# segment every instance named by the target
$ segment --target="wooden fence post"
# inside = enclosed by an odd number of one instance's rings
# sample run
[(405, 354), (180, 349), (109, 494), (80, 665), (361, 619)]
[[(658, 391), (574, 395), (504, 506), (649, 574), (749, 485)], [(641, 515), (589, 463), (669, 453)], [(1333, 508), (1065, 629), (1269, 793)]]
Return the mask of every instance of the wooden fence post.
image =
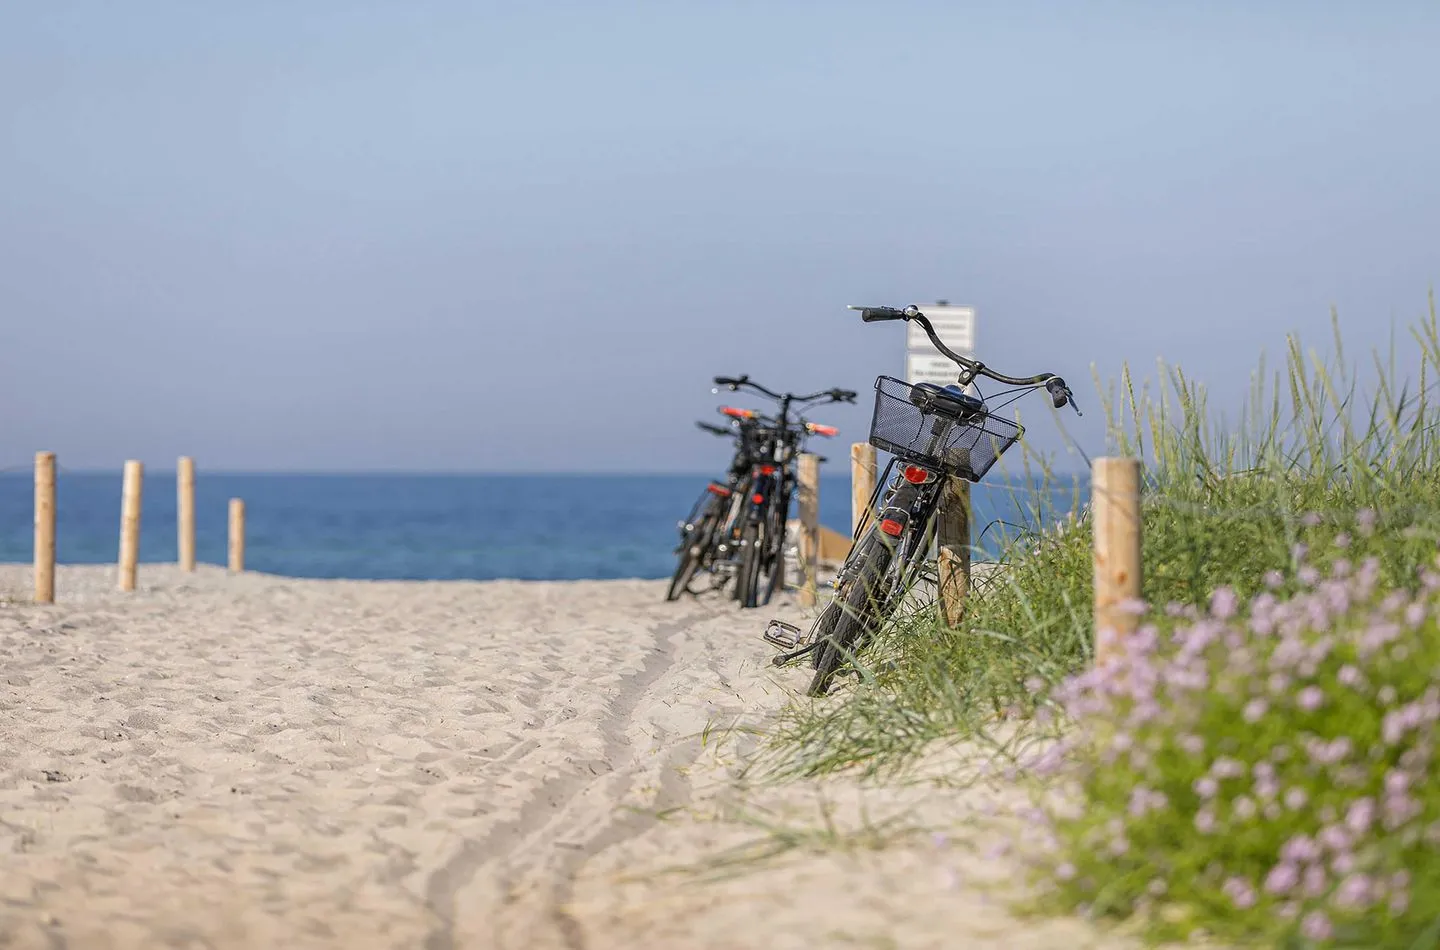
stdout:
[(119, 590), (127, 592), (135, 590), (138, 563), (142, 497), (143, 465), (140, 461), (129, 460), (125, 462), (122, 489), (121, 534), (119, 556)]
[(948, 478), (939, 507), (936, 539), (942, 615), (947, 627), (958, 627), (963, 617), (964, 607), (970, 584), (971, 558), (971, 530), (970, 483), (965, 479), (953, 476)]
[(189, 457), (181, 457), (178, 462), (177, 471), (177, 540), (178, 562), (180, 569), (186, 572), (193, 572), (196, 566), (195, 547), (195, 471), (194, 460)]
[(56, 504), (56, 457), (54, 452), (37, 452), (35, 460), (34, 531), (34, 602), (38, 604), (50, 604), (54, 602)]
[(245, 505), (242, 499), (232, 498), (229, 503), (228, 569), (232, 573), (240, 573), (244, 571), (245, 551)]
[(1099, 458), (1094, 461), (1092, 473), (1092, 510), (1094, 533), (1094, 618), (1095, 658), (1098, 665), (1110, 661), (1121, 648), (1119, 641), (1136, 630), (1138, 617), (1127, 608), (1126, 601), (1139, 601), (1141, 594), (1141, 550), (1140, 461), (1128, 458)]
[(852, 443), (851, 449), (852, 477), (852, 537), (856, 534), (868, 513), (877, 478), (877, 457), (875, 447), (869, 443)]
[(800, 454), (798, 461), (798, 473), (800, 537), (800, 549), (804, 579), (799, 598), (801, 606), (814, 606), (817, 601), (817, 580), (820, 542), (819, 533), (819, 456), (809, 452)]

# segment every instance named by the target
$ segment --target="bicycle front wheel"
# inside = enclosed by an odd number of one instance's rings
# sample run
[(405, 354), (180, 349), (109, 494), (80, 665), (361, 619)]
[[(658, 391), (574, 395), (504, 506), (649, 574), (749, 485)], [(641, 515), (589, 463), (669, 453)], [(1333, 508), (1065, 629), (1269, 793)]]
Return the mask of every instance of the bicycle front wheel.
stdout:
[(667, 591), (666, 601), (676, 601), (689, 587), (690, 582), (702, 563), (709, 555), (710, 548), (713, 543), (717, 515), (712, 506), (712, 510), (708, 510), (694, 530), (688, 534), (681, 549), (677, 566)]
[(765, 553), (766, 534), (763, 522), (756, 520), (749, 523), (743, 528), (741, 547), (742, 547), (737, 588), (737, 598), (744, 609), (758, 607), (762, 572)]

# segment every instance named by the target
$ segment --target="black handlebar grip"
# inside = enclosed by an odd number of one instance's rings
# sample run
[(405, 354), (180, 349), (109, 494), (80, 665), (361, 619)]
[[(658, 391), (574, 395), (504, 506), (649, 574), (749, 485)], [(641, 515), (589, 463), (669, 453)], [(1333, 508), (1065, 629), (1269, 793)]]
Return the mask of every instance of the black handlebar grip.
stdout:
[(1064, 379), (1060, 377), (1054, 377), (1046, 382), (1045, 387), (1051, 395), (1054, 408), (1063, 408), (1069, 401), (1068, 387)]
[(895, 308), (883, 307), (876, 308), (865, 308), (861, 310), (862, 322), (872, 322), (894, 320), (903, 320), (907, 317), (904, 312)]
[(738, 378), (723, 376), (716, 376), (713, 383), (718, 386), (733, 387), (738, 385), (742, 380)]

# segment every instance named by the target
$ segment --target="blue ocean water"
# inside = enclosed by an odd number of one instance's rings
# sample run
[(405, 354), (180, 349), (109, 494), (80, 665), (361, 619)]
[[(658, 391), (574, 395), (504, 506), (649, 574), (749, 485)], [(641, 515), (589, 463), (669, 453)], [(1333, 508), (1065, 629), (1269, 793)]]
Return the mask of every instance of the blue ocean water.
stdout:
[[(673, 570), (677, 520), (683, 517), (706, 482), (705, 475), (365, 475), (217, 474), (200, 471), (196, 482), (197, 556), (204, 563), (225, 564), (228, 499), (246, 499), (246, 569), (297, 577), (375, 579), (552, 579), (667, 578)], [(57, 559), (62, 563), (113, 563), (118, 553), (121, 473), (62, 473), (57, 482)], [(141, 561), (172, 562), (177, 558), (175, 474), (150, 473), (143, 485)], [(33, 555), (33, 482), (29, 473), (0, 473), (0, 562), (29, 561)], [(1019, 524), (1032, 520), (1024, 511), (1035, 493), (990, 483), (973, 488), (975, 535), (997, 519)], [(849, 474), (821, 476), (821, 522), (837, 530), (850, 531)], [(1001, 535), (998, 527), (985, 534), (981, 546), (993, 552)], [(1068, 493), (1056, 493), (1055, 508), (1068, 511)]]

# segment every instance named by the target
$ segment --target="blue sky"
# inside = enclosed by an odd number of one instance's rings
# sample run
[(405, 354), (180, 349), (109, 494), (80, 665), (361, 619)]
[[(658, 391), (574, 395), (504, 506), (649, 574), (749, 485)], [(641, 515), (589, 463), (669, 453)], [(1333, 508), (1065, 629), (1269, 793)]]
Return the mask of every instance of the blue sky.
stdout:
[[(1092, 411), (1072, 429), (1090, 451), (1104, 444), (1090, 368), (1110, 377), (1126, 359), (1148, 371), (1162, 354), (1238, 402), (1260, 350), (1277, 356), (1290, 329), (1323, 346), (1335, 305), (1352, 349), (1379, 342), (1422, 311), (1437, 274), (1440, 7), (1432, 3), (630, 2), (84, 2), (0, 4), (0, 469), (52, 448), (69, 468), (114, 467), (131, 456), (162, 468), (191, 453), (208, 469), (693, 470), (714, 467), (719, 444), (692, 429), (716, 404), (709, 377), (746, 372), (775, 387), (869, 389), (877, 373), (903, 371), (903, 329), (860, 324), (845, 304), (950, 301), (978, 307), (980, 355), (1004, 371), (1064, 373)], [(1036, 446), (1057, 450), (1062, 443), (1038, 399), (1027, 419)], [(866, 407), (816, 414), (863, 439)]]

